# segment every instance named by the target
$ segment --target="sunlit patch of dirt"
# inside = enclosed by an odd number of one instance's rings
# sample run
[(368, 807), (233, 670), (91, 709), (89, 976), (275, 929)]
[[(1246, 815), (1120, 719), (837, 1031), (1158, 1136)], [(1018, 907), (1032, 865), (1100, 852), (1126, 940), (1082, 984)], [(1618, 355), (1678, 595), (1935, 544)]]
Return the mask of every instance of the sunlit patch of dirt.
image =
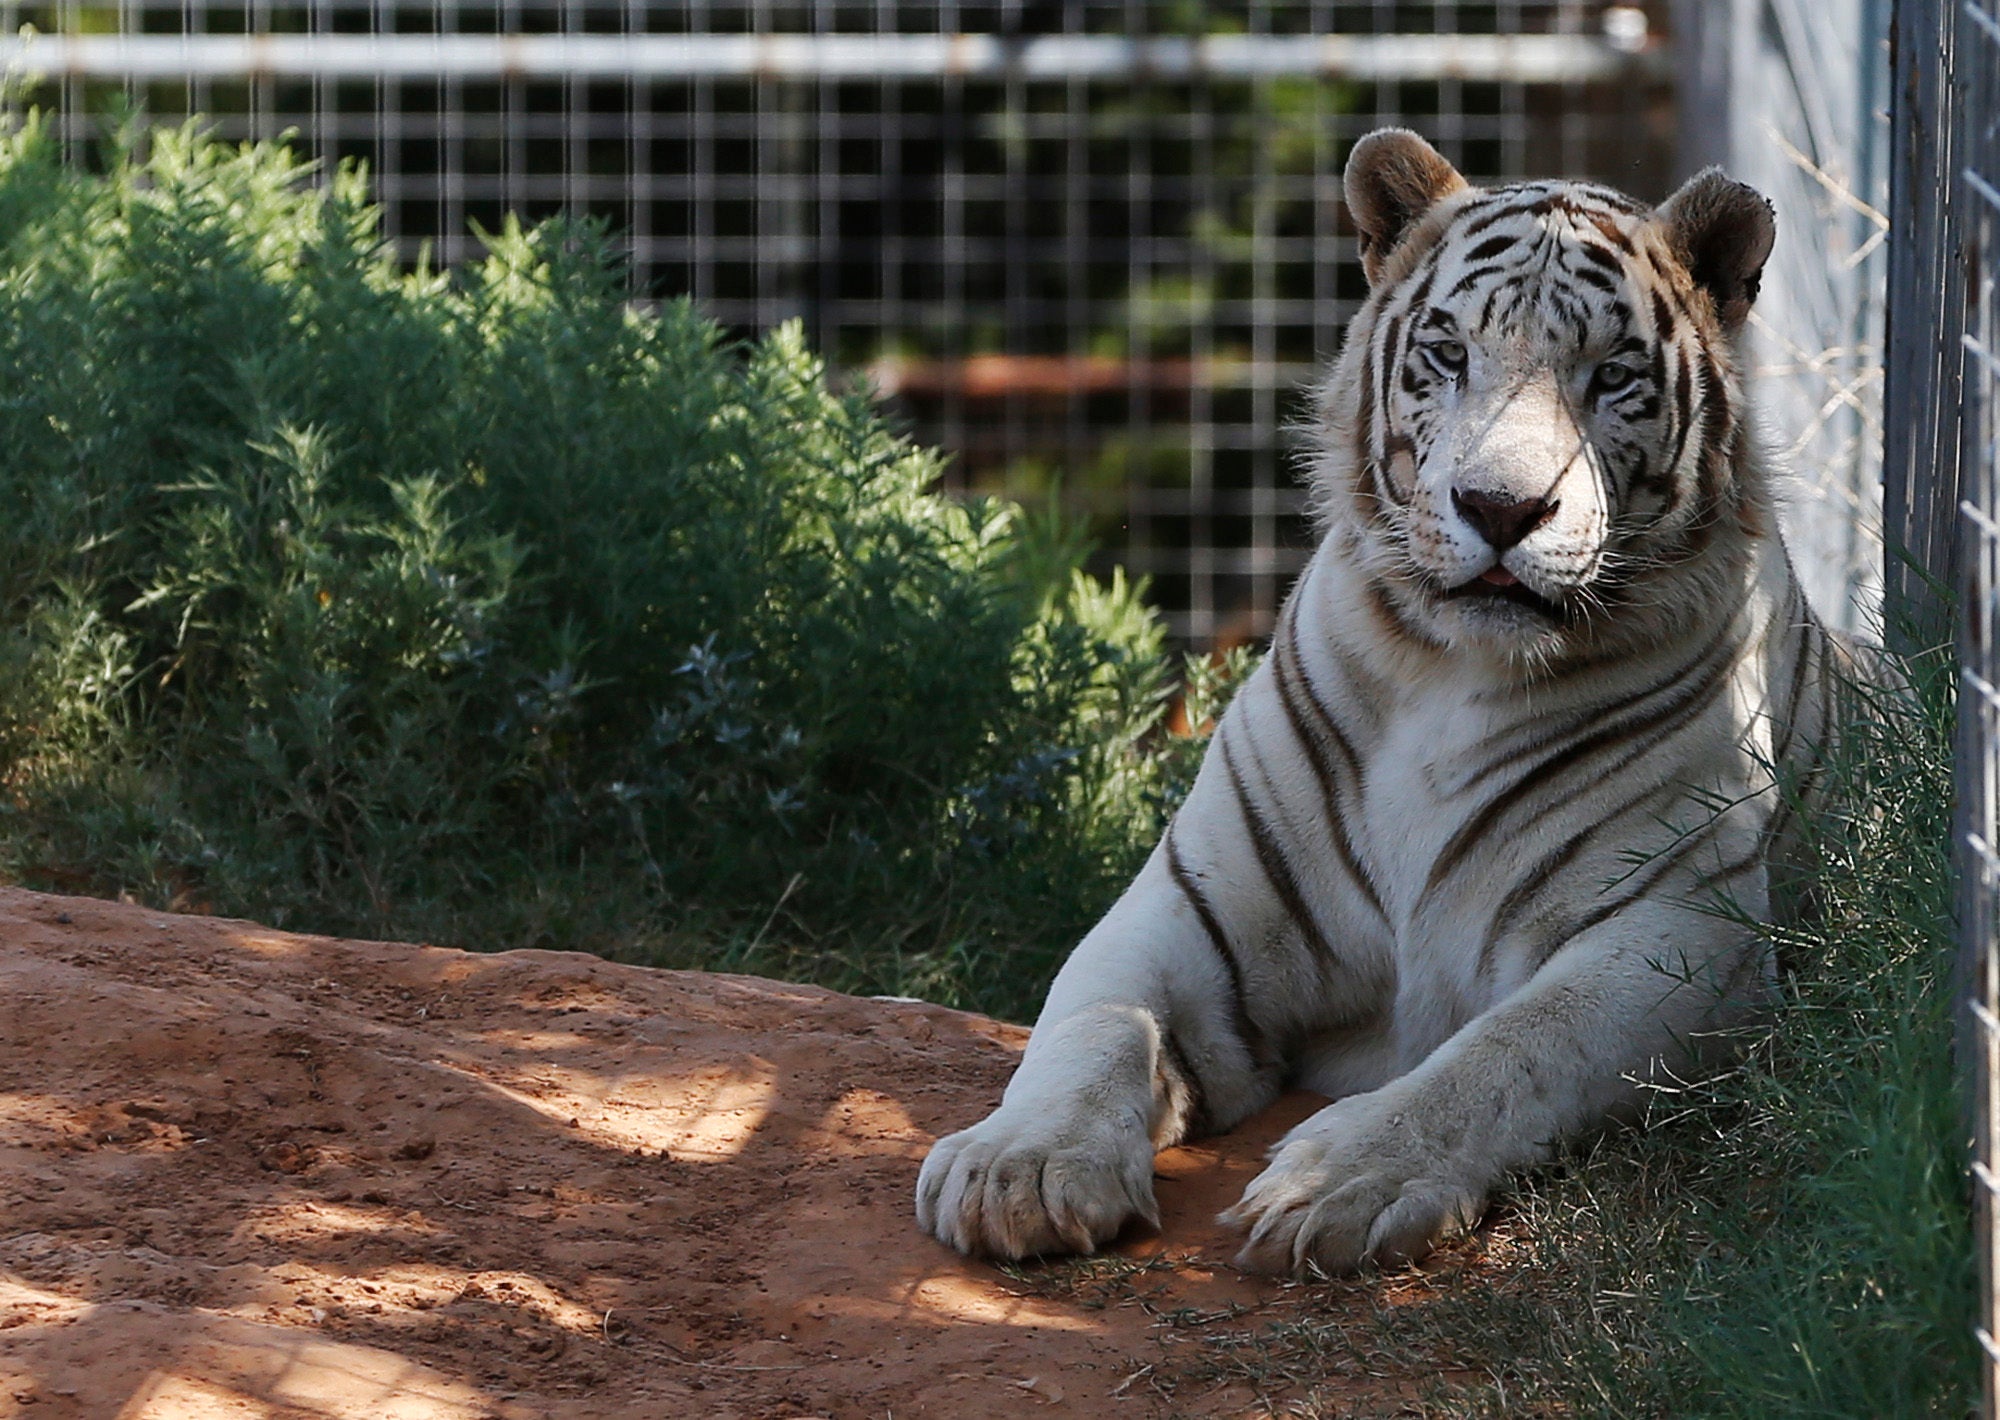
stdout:
[[(395, 1420), (843, 1417), (1271, 1414), (1308, 1364), (1266, 1339), (1293, 1325), (1365, 1324), (1419, 1277), (1302, 1287), (1238, 1275), (1226, 1265), (1236, 1241), (1212, 1221), (1260, 1166), (1264, 1149), (1317, 1101), (1294, 1096), (1238, 1133), (1161, 1156), (1162, 1225), (1101, 1258), (1004, 1270), (958, 1257), (917, 1233), (909, 1204), (918, 1163), (937, 1134), (973, 1122), (996, 1102), (1027, 1032), (973, 1015), (740, 977), (657, 971), (555, 953), (469, 954), (427, 947), (334, 941), (102, 902), (0, 889), (0, 1417), (391, 1417)], [(1410, 1377), (1362, 1364), (1347, 1378), (1357, 1414), (1395, 1414)], [(1233, 1365), (1257, 1347), (1276, 1366)]]

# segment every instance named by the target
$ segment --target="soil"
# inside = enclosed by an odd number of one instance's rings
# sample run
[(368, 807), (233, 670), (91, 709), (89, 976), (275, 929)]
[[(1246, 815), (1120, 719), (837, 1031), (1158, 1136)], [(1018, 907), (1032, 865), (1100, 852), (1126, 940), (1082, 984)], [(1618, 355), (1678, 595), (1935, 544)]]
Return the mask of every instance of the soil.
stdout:
[[(294, 935), (231, 921), (0, 888), (0, 1417), (341, 1417), (345, 1420), (1072, 1416), (1249, 1415), (1283, 1402), (1283, 1379), (1244, 1377), (1207, 1362), (1215, 1336), (1391, 1303), (1408, 1278), (1311, 1288), (1240, 1276), (1225, 1265), (1236, 1241), (1212, 1221), (1254, 1173), (1269, 1142), (1319, 1102), (1296, 1095), (1236, 1134), (1160, 1156), (1161, 1226), (1090, 1262), (1006, 1271), (958, 1257), (916, 1231), (910, 1201), (918, 1164), (935, 1136), (974, 1121), (998, 1099), (1027, 1031), (925, 1003), (871, 1000), (753, 978), (652, 970), (548, 951), (489, 954)], [(1344, 1414), (1396, 1414), (1408, 1383), (1355, 1370)]]

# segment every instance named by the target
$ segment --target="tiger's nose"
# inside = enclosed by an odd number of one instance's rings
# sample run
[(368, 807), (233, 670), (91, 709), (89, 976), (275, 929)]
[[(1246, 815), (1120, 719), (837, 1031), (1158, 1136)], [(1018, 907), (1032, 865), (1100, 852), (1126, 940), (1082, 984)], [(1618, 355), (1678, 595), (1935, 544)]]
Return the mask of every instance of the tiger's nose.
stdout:
[(1555, 499), (1534, 498), (1519, 500), (1500, 494), (1454, 489), (1452, 495), (1453, 506), (1465, 522), (1497, 551), (1504, 552), (1517, 544), (1536, 528), (1547, 522), (1557, 511), (1558, 503)]

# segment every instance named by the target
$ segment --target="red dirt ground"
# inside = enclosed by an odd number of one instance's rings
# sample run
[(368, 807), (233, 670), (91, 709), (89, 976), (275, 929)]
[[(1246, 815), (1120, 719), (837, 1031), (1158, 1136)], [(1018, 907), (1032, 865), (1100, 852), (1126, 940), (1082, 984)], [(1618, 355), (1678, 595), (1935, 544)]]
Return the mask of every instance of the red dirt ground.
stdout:
[[(1079, 1271), (1011, 1273), (962, 1259), (917, 1233), (909, 1203), (918, 1163), (935, 1135), (972, 1122), (996, 1101), (1027, 1032), (970, 1014), (741, 977), (649, 970), (554, 952), (489, 954), (297, 936), (242, 923), (0, 888), (0, 1417), (153, 1420), (264, 1416), (389, 1420), (1062, 1416), (1251, 1415), (1283, 1402), (1240, 1383), (1189, 1380), (1190, 1324), (1249, 1326), (1387, 1297), (1391, 1282), (1332, 1292), (1240, 1277), (1222, 1264), (1234, 1244), (1211, 1220), (1253, 1174), (1266, 1144), (1314, 1103), (1295, 1097), (1234, 1136), (1161, 1156), (1162, 1233), (1128, 1242), (1118, 1284), (1094, 1288)], [(1357, 1373), (1353, 1414), (1395, 1414), (1403, 1387)]]

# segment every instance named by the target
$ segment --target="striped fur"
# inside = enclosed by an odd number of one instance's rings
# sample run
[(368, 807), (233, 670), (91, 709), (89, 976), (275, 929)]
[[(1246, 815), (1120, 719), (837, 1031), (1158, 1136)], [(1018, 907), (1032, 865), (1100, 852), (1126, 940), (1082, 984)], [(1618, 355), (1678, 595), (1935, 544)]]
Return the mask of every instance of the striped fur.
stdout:
[(1646, 1080), (1698, 1064), (1702, 1040), (1756, 1007), (1770, 970), (1751, 933), (1709, 907), (1719, 895), (1755, 917), (1770, 912), (1772, 861), (1785, 827), (1771, 768), (1805, 766), (1827, 733), (1836, 655), (1792, 577), (1752, 443), (1736, 344), (1771, 237), (1768, 205), (1718, 173), (1703, 174), (1656, 210), (1589, 183), (1544, 183), (1477, 191), (1414, 135), (1387, 130), (1358, 144), (1346, 179), (1373, 288), (1319, 397), (1311, 480), (1323, 539), (1282, 612), (1269, 655), (1222, 719), (1194, 789), (1152, 859), (1060, 973), (1004, 1104), (983, 1123), (940, 1141), (924, 1165), (916, 1202), (923, 1227), (955, 1248), (1010, 1257), (1096, 1246), (1135, 1216), (1152, 1217), (1152, 1152), (1194, 1131), (1225, 1130), (1296, 1083), (1335, 1101), (1292, 1132), (1229, 1216), (1248, 1230), (1244, 1265), (1290, 1271), (1411, 1257), (1476, 1219), (1502, 1177), (1638, 1098)]

